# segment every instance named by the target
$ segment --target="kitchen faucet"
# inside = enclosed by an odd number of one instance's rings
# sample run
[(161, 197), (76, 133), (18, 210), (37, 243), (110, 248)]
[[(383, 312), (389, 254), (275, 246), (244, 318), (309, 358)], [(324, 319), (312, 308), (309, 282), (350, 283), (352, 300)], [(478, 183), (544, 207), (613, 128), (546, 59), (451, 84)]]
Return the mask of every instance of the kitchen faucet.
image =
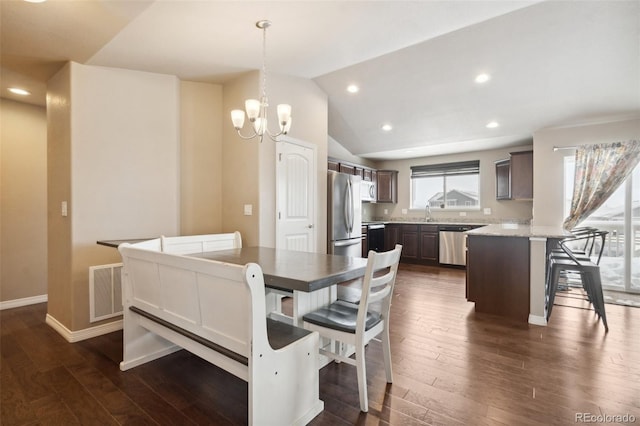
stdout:
[(431, 221), (431, 213), (430, 204), (427, 202), (425, 209), (425, 221), (427, 222)]

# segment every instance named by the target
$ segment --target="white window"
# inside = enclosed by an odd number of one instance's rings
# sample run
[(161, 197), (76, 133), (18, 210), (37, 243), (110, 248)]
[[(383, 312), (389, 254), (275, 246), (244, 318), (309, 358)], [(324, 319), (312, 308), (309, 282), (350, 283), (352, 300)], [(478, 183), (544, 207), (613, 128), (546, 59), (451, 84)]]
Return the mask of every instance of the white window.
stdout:
[[(637, 166), (630, 177), (595, 211), (578, 226), (592, 226), (604, 231), (608, 231), (600, 265), (600, 272), (604, 289), (608, 289), (636, 293), (640, 293), (640, 166)], [(574, 185), (575, 159), (572, 155), (564, 158), (565, 195), (564, 206), (565, 218), (569, 214)]]
[(479, 160), (471, 161), (451, 163), (445, 163), (416, 166), (411, 167), (411, 209), (425, 209), (427, 204), (433, 209), (470, 210), (480, 210), (479, 189), (480, 185)]

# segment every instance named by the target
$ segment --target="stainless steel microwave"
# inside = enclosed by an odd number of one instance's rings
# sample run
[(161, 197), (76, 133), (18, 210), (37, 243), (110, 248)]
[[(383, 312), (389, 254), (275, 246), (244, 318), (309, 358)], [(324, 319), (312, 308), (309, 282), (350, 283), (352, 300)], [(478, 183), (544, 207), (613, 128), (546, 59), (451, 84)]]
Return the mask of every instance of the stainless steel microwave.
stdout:
[(360, 191), (361, 195), (361, 200), (367, 202), (376, 202), (377, 197), (376, 190), (376, 186), (374, 182), (368, 181), (361, 181), (361, 187)]

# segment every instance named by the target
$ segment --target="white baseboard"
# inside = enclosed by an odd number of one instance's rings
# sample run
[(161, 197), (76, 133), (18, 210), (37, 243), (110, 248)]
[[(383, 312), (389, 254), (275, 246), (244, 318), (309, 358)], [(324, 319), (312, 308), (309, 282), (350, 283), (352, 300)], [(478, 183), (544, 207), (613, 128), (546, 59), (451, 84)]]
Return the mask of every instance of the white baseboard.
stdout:
[(547, 326), (547, 322), (545, 317), (536, 315), (530, 314), (528, 318), (528, 323), (531, 324), (541, 326)]
[(117, 331), (123, 329), (123, 319), (120, 320), (89, 328), (77, 331), (71, 331), (49, 314), (46, 314), (46, 323), (59, 333), (66, 340), (71, 343), (80, 341)]
[(24, 298), (11, 300), (2, 302), (0, 302), (0, 310), (10, 309), (24, 306), (36, 304), (43, 303), (48, 301), (48, 294)]

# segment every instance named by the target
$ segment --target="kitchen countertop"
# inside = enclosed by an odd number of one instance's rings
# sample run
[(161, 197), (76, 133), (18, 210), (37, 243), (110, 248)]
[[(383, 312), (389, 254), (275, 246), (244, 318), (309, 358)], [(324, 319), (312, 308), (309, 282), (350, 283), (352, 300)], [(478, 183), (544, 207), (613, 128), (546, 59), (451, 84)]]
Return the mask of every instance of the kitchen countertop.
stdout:
[(397, 224), (401, 225), (403, 224), (434, 225), (457, 225), (480, 226), (484, 226), (489, 225), (486, 223), (464, 222), (442, 221), (415, 221), (410, 220), (404, 221), (399, 221), (395, 220), (391, 221), (387, 221), (381, 220), (377, 221), (373, 220), (374, 221), (362, 221), (362, 225), (381, 224)]
[(488, 225), (472, 230), (465, 232), (469, 235), (488, 236), (526, 237), (561, 238), (565, 238), (572, 235), (569, 232), (560, 227), (548, 226), (539, 226), (512, 224), (494, 224), (492, 225)]

